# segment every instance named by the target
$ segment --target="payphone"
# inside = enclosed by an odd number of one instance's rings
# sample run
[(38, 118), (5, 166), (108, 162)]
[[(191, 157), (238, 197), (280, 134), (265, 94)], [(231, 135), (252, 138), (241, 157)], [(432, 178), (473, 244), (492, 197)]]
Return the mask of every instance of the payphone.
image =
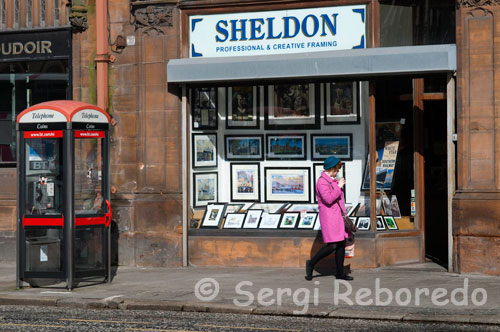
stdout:
[(111, 214), (109, 182), (109, 115), (98, 107), (81, 102), (60, 100), (41, 103), (28, 108), (17, 117), (18, 190), (17, 247), (17, 287), (22, 287), (24, 282), (35, 286), (66, 280), (67, 288), (72, 289), (79, 281), (98, 278), (110, 282), (110, 228)]

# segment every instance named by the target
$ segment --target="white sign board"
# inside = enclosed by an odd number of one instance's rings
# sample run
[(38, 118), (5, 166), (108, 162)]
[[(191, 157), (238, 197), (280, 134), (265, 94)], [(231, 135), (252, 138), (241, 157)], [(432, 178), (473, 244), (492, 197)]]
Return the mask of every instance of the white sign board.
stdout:
[(85, 109), (77, 112), (72, 116), (71, 122), (100, 123), (109, 123), (108, 119), (105, 114), (97, 110), (91, 109)]
[(67, 122), (66, 116), (58, 111), (49, 109), (38, 109), (24, 114), (19, 120), (19, 123), (38, 123)]
[(366, 19), (366, 5), (356, 5), (352, 6), (342, 6), (257, 12), (203, 15), (190, 16), (189, 25), (190, 57), (217, 57), (283, 54), (365, 48)]

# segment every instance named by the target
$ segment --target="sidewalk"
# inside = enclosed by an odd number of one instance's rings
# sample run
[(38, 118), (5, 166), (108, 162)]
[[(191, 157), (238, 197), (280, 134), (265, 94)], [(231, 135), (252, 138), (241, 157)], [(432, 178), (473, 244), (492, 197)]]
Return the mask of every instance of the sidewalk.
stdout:
[[(322, 317), (420, 321), (432, 321), (487, 324), (500, 324), (500, 278), (480, 275), (461, 275), (449, 273), (439, 266), (428, 263), (413, 265), (352, 271), (354, 281), (338, 283), (335, 290), (335, 278), (331, 275), (316, 276), (312, 281), (305, 281), (303, 269), (202, 267), (172, 268), (142, 268), (120, 267), (111, 284), (82, 285), (70, 292), (65, 289), (65, 284), (46, 287), (15, 289), (15, 265), (0, 265), (0, 304), (70, 306), (82, 308), (99, 308), (149, 310), (172, 310), (245, 313), (250, 314), (299, 315)], [(217, 281), (219, 290), (214, 296), (214, 284), (201, 284), (213, 280)], [(392, 296), (392, 302), (388, 297), (389, 292)], [(352, 286), (352, 293), (347, 293)], [(334, 304), (335, 297), (339, 303)]]

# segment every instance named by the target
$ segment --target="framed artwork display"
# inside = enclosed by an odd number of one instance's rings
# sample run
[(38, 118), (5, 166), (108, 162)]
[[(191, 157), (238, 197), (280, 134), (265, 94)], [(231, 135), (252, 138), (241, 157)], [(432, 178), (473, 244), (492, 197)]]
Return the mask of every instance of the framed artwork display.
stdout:
[(279, 228), (295, 228), (298, 220), (299, 220), (300, 216), (300, 213), (298, 212), (287, 212), (282, 215), (281, 222)]
[(390, 230), (398, 230), (398, 227), (394, 217), (390, 216), (384, 216), (385, 223), (387, 224), (387, 229)]
[(359, 217), (357, 221), (357, 226), (358, 230), (362, 231), (366, 231), (370, 230), (371, 224), (370, 217)]
[(300, 84), (289, 84), (269, 85), (265, 90), (265, 99), (267, 107), (267, 111), (265, 114), (265, 129), (275, 130), (282, 129), (315, 129), (319, 128), (320, 122), (320, 113), (319, 115), (320, 106), (318, 102), (319, 98), (319, 90), (314, 83), (302, 83)]
[(191, 89), (191, 108), (192, 126), (193, 130), (216, 130), (218, 127), (218, 117), (217, 96), (218, 92), (216, 87), (206, 87), (202, 88), (195, 88)]
[(360, 112), (358, 100), (359, 90), (359, 86), (358, 82), (347, 81), (345, 82), (335, 82), (325, 83), (325, 106), (324, 125), (335, 124), (356, 124), (360, 122)]
[(225, 216), (230, 213), (236, 213), (240, 212), (240, 211), (244, 206), (244, 204), (227, 204), (225, 214)]
[(287, 204), (279, 203), (258, 203), (258, 202), (253, 204), (248, 208), (251, 209), (255, 209), (262, 210), (267, 213), (277, 213), (281, 211), (285, 206)]
[(311, 148), (312, 160), (324, 160), (330, 156), (335, 156), (340, 159), (345, 161), (349, 161), (353, 159), (353, 149), (352, 134), (311, 134)]
[(242, 227), (244, 219), (246, 215), (247, 214), (241, 213), (228, 213), (225, 218), (225, 223), (224, 221), (223, 229), (238, 229)]
[(256, 160), (260, 161), (264, 160), (263, 143), (263, 135), (249, 135), (245, 136), (237, 135), (225, 135), (225, 156), (226, 160), (231, 161), (249, 161)]
[(221, 224), (222, 219), (225, 213), (226, 203), (215, 203), (213, 204), (208, 204), (203, 218), (201, 223), (200, 228), (219, 228)]
[(260, 125), (258, 101), (258, 90), (257, 86), (234, 86), (232, 87), (227, 87), (226, 90), (227, 101), (226, 108), (227, 112), (226, 117), (226, 129), (259, 129)]
[(212, 167), (217, 167), (217, 133), (192, 133), (192, 158), (193, 168)]
[(246, 216), (244, 220), (243, 228), (258, 228), (259, 223), (263, 210), (257, 210), (251, 209), (247, 211)]
[(265, 181), (266, 185), (265, 192), (265, 201), (286, 202), (310, 202), (310, 169), (300, 167), (286, 168), (264, 167), (265, 175)]
[(277, 214), (263, 213), (261, 219), (259, 226), (259, 228), (270, 229), (277, 229), (281, 218), (281, 214)]
[(371, 207), (370, 200), (370, 196), (362, 193), (359, 197), (359, 199), (356, 212), (355, 211), (355, 216), (360, 217), (369, 217), (370, 215), (370, 205)]
[(233, 201), (260, 201), (260, 166), (258, 163), (252, 164), (240, 164), (230, 163), (231, 175), (230, 179), (231, 199)]
[(286, 210), (288, 211), (286, 212), (302, 212), (300, 213), (309, 212), (319, 212), (319, 208), (317, 204), (294, 204)]
[(382, 230), (386, 230), (385, 221), (384, 223), (384, 218), (381, 216), (377, 216), (377, 222), (376, 224), (377, 228), (376, 226), (377, 231)]
[(266, 158), (268, 160), (304, 160), (307, 158), (306, 147), (306, 134), (297, 134), (275, 135), (271, 135), (269, 133), (266, 137), (266, 151), (267, 149)]
[(298, 228), (305, 229), (313, 229), (315, 225), (318, 214), (317, 212), (307, 212), (302, 214), (301, 214), (298, 226)]
[(218, 201), (218, 172), (210, 172), (208, 173), (193, 173), (193, 208), (205, 206), (209, 203)]
[[(316, 184), (324, 169), (322, 168), (324, 167), (323, 163), (314, 163), (313, 165), (314, 181), (314, 189), (315, 187), (316, 189)], [(338, 173), (337, 176), (338, 179), (342, 178), (346, 179), (345, 164), (343, 164)], [(344, 195), (344, 200), (346, 197), (346, 189), (347, 183), (343, 186), (342, 190)], [(317, 202), (317, 198), (316, 196), (315, 189), (313, 191), (313, 196), (314, 202)], [(347, 204), (346, 204), (346, 210), (347, 208)], [(349, 212), (348, 210), (347, 215)]]

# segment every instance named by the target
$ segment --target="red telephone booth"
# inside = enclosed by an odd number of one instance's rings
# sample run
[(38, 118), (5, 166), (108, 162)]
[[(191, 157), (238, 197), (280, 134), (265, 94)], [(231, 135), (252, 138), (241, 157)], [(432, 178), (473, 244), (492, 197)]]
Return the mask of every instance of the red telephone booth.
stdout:
[(109, 174), (109, 115), (98, 107), (78, 101), (61, 100), (40, 103), (25, 110), (17, 116), (17, 157), (18, 185), (17, 228), (17, 287), (22, 287), (25, 282), (33, 286), (66, 281), (67, 289), (72, 289), (81, 281), (99, 279), (110, 282), (110, 224), (111, 218)]

